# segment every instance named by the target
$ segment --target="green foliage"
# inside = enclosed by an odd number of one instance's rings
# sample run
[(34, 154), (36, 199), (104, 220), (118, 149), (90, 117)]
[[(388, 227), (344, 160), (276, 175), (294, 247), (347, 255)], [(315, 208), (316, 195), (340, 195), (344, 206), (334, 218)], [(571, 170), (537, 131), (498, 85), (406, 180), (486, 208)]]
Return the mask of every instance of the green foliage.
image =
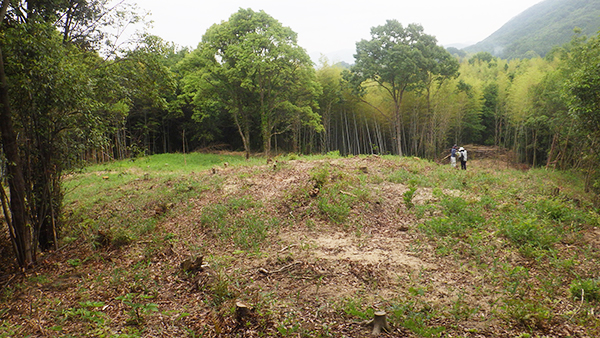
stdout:
[[(321, 92), (310, 59), (304, 50), (297, 45), (297, 36), (290, 28), (286, 27), (263, 11), (257, 12), (250, 9), (238, 9), (229, 19), (208, 29), (197, 49), (190, 56), (186, 62), (189, 66), (188, 80), (196, 82), (190, 87), (190, 94), (195, 96), (199, 113), (226, 111), (231, 115), (237, 126), (247, 155), (250, 149), (251, 125), (259, 128), (264, 150), (269, 158), (272, 137), (282, 130), (298, 128), (302, 126), (308, 126), (317, 131), (323, 130), (320, 124), (320, 116), (312, 110), (316, 105), (316, 99)], [(200, 68), (193, 66), (200, 64)]]
[(98, 309), (106, 305), (102, 302), (93, 302), (88, 301), (84, 302), (79, 302), (80, 308), (73, 308), (65, 309), (61, 311), (61, 315), (65, 320), (82, 321), (99, 325), (104, 325), (108, 319), (105, 313)]
[(354, 197), (340, 192), (339, 187), (333, 186), (322, 190), (318, 197), (317, 206), (318, 210), (328, 219), (338, 224), (342, 224), (346, 222), (350, 213), (351, 207), (356, 198)]
[(321, 166), (311, 170), (311, 181), (314, 181), (314, 186), (319, 189), (323, 188), (329, 181), (331, 175), (329, 169), (325, 166)]
[(441, 326), (436, 326), (430, 325), (430, 322), (436, 315), (430, 305), (426, 303), (419, 302), (412, 300), (406, 300), (408, 301), (393, 305), (390, 310), (390, 316), (393, 321), (421, 337), (429, 337), (427, 338), (441, 337), (441, 335), (446, 329)]
[(447, 196), (447, 195), (442, 198), (440, 202), (445, 216), (430, 219), (425, 221), (419, 228), (429, 235), (460, 237), (466, 235), (468, 231), (479, 227), (485, 222), (485, 218), (481, 214), (476, 206), (470, 205), (463, 199), (459, 197)]
[(574, 280), (570, 285), (569, 290), (571, 295), (573, 299), (578, 300), (583, 299), (589, 301), (600, 301), (600, 281), (597, 279), (587, 278), (589, 279), (582, 279)]
[(342, 301), (341, 307), (343, 312), (347, 315), (351, 317), (360, 319), (365, 320), (369, 319), (373, 317), (374, 312), (373, 308), (369, 307), (365, 309), (365, 306), (362, 299), (349, 298)]
[(520, 247), (529, 246), (547, 250), (552, 249), (554, 245), (559, 239), (545, 225), (545, 224), (536, 219), (508, 219), (502, 223), (501, 233), (516, 245)]
[(429, 177), (426, 177), (422, 175), (419, 175), (417, 170), (413, 171), (408, 170), (404, 169), (400, 169), (391, 173), (387, 179), (389, 181), (395, 183), (400, 183), (411, 186), (420, 187), (430, 187), (432, 184)]
[(407, 208), (407, 209), (411, 209), (414, 207), (414, 203), (412, 201), (415, 193), (417, 189), (416, 187), (412, 187), (403, 193), (403, 197), (404, 203)]
[(551, 320), (553, 316), (550, 308), (545, 307), (543, 303), (536, 300), (513, 298), (515, 299), (505, 299), (504, 303), (501, 307), (507, 319), (514, 321), (526, 327), (530, 328), (541, 327), (548, 324)]
[(121, 296), (119, 296), (114, 299), (121, 301), (122, 303), (130, 308), (128, 312), (129, 316), (128, 320), (128, 324), (135, 325), (142, 325), (144, 321), (144, 316), (151, 312), (158, 312), (158, 305), (154, 303), (147, 302), (148, 299), (153, 299), (155, 296), (138, 293), (128, 293)]

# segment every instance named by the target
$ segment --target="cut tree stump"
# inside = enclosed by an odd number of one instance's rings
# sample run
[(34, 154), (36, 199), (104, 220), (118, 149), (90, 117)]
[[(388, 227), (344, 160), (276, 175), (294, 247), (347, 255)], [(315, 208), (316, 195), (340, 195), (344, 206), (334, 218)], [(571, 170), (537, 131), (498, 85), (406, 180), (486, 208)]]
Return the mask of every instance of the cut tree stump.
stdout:
[(199, 272), (203, 270), (203, 256), (199, 256), (201, 257), (191, 257), (185, 260), (180, 264), (180, 268), (183, 272), (190, 273), (194, 273)]
[(237, 301), (236, 304), (235, 316), (238, 323), (238, 324), (242, 324), (244, 319), (248, 319), (248, 318), (250, 314), (250, 308), (244, 303), (240, 301)]
[(373, 331), (372, 329), (371, 335), (375, 336), (379, 335), (382, 331), (389, 332), (391, 332), (391, 329), (387, 323), (386, 312), (384, 311), (379, 311), (374, 313), (374, 319), (371, 320), (365, 323), (366, 326), (373, 326)]

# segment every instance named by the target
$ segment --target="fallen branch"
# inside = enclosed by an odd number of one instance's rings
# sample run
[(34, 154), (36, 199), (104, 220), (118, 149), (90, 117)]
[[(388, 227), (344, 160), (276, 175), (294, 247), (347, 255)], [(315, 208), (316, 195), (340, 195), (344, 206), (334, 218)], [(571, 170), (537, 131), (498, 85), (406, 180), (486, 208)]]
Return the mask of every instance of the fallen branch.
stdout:
[(5, 289), (9, 284), (15, 277), (17, 275), (13, 274), (3, 286), (2, 289)]
[(357, 196), (349, 192), (341, 191), (339, 192), (342, 194), (356, 198), (357, 198)]
[(294, 244), (290, 244), (292, 245), (289, 245), (285, 247), (278, 251), (280, 253), (281, 253), (298, 245)]

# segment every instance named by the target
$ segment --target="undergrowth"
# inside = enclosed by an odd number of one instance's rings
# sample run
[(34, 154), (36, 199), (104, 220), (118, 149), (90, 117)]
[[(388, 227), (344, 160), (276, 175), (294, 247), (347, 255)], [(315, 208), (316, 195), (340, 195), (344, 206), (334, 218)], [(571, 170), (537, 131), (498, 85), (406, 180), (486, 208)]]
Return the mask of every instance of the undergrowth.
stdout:
[[(89, 167), (65, 179), (65, 221), (61, 232), (62, 246), (85, 248), (86, 257), (67, 255), (46, 273), (36, 274), (4, 288), (1, 301), (16, 303), (25, 290), (40, 299), (19, 315), (26, 319), (13, 322), (14, 310), (0, 308), (0, 337), (34, 335), (29, 322), (48, 322), (45, 334), (64, 336), (143, 336), (169, 332), (182, 336), (241, 336), (243, 332), (258, 332), (256, 335), (292, 337), (340, 336), (340, 332), (365, 333), (355, 325), (342, 323), (369, 320), (375, 311), (386, 310), (390, 326), (411, 337), (427, 337), (492, 335), (507, 329), (512, 336), (541, 336), (553, 327), (576, 328), (589, 336), (600, 335), (600, 281), (598, 277), (600, 250), (592, 235), (597, 234), (600, 218), (592, 196), (587, 195), (576, 172), (496, 170), (478, 169), (474, 163), (467, 172), (419, 159), (388, 156), (367, 158), (380, 167), (344, 167), (338, 154), (309, 157), (294, 155), (278, 157), (276, 167), (258, 159), (246, 163), (242, 156), (183, 154), (154, 156)], [(311, 257), (316, 245), (310, 238), (321, 233), (341, 233), (351, 238), (359, 248), (379, 232), (391, 237), (406, 235), (408, 252), (439, 267), (399, 273), (385, 271), (388, 262), (373, 264), (351, 262), (349, 257), (341, 258), (339, 266), (320, 267), (325, 259)], [(252, 196), (253, 181), (262, 174), (268, 181), (276, 173), (287, 173), (297, 160), (316, 163), (306, 175), (273, 201)], [(342, 295), (321, 290), (338, 274), (357, 280), (356, 292)], [(181, 271), (177, 262), (187, 256), (202, 256), (204, 265), (193, 271)], [(389, 201), (377, 195), (381, 185), (393, 185), (399, 193)], [(237, 300), (253, 305), (245, 320), (239, 320), (236, 308)], [(284, 243), (276, 235), (292, 229), (303, 235)], [(451, 283), (442, 282), (445, 265), (453, 266)], [(409, 219), (408, 226), (384, 223), (386, 219)], [(444, 288), (445, 299), (433, 299), (430, 294)], [(51, 275), (51, 269), (62, 270), (62, 276)], [(60, 300), (61, 291), (75, 296)], [(179, 300), (177, 306), (167, 306), (172, 298)], [(232, 192), (227, 184), (243, 187)], [(328, 254), (335, 255), (338, 248), (331, 247)]]

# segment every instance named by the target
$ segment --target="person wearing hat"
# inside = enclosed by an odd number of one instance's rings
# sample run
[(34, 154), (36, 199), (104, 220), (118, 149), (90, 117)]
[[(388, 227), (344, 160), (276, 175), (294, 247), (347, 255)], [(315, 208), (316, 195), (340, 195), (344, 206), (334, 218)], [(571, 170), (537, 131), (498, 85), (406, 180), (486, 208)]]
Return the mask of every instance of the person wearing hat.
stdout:
[(454, 168), (456, 167), (457, 149), (458, 148), (456, 144), (451, 148), (451, 152), (450, 159), (451, 167)]
[(467, 150), (462, 147), (460, 147), (458, 151), (458, 157), (460, 161), (462, 170), (466, 170), (467, 154)]

